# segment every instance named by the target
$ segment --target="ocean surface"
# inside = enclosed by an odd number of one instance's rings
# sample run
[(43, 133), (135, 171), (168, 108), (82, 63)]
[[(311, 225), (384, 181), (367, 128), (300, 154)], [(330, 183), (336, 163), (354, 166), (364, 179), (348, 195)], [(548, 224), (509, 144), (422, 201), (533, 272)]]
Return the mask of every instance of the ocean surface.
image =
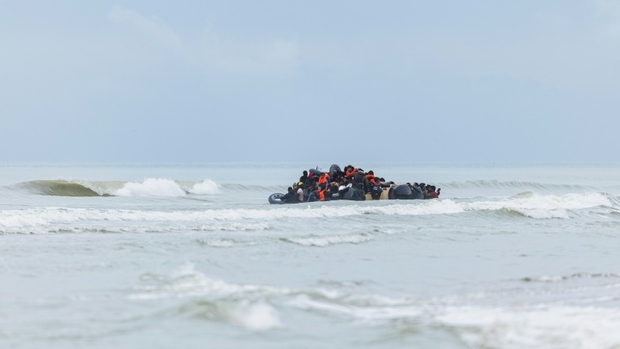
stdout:
[(410, 201), (320, 202), (291, 205), (269, 205), (268, 195), (283, 191), (316, 163), (273, 164), (18, 166), (0, 165), (0, 348), (560, 348), (620, 348), (620, 166), (472, 166), (363, 163), (354, 164), (397, 183), (420, 181), (442, 188), (440, 199)]

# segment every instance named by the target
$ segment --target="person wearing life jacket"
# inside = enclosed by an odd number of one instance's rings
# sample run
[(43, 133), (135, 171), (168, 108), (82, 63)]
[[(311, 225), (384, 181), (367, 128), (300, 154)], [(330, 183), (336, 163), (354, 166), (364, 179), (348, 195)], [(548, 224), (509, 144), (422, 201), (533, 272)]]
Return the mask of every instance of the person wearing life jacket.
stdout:
[(319, 200), (322, 201), (326, 201), (328, 198), (328, 185), (326, 184), (319, 186), (318, 191)]
[(376, 185), (377, 183), (376, 178), (373, 171), (371, 169), (365, 176), (365, 178), (369, 181), (370, 185)]
[(329, 182), (330, 177), (328, 173), (323, 173), (319, 178), (317, 183), (319, 184), (317, 185), (323, 185), (323, 184), (327, 185)]
[(345, 169), (345, 178), (347, 178), (349, 179), (353, 177), (357, 174), (358, 170), (358, 169), (353, 167), (352, 165), (348, 165)]

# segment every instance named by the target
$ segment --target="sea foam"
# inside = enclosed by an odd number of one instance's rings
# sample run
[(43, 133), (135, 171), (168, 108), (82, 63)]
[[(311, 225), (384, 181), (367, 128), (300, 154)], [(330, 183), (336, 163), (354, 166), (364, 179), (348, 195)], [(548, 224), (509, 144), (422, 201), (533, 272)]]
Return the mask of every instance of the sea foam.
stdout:
[(219, 187), (217, 183), (211, 180), (207, 179), (204, 180), (204, 181), (194, 184), (188, 191), (193, 194), (205, 195), (206, 194), (216, 194), (220, 191)]
[(509, 198), (496, 201), (481, 201), (469, 203), (462, 203), (462, 207), (466, 210), (470, 211), (499, 210), (511, 210), (532, 218), (540, 219), (551, 218), (569, 218), (568, 211), (590, 208), (601, 206), (611, 206), (612, 202), (605, 194), (597, 193), (589, 193), (581, 194), (571, 193), (559, 196), (555, 195), (540, 195), (530, 192), (525, 192)]
[(561, 306), (539, 306), (507, 308), (453, 307), (445, 309), (443, 315), (438, 316), (433, 320), (440, 326), (448, 328), (470, 346), (474, 347), (495, 348), (524, 348), (528, 347), (551, 348), (613, 348), (620, 345), (620, 332), (616, 330), (620, 327), (620, 310), (612, 308)]
[(322, 236), (294, 237), (280, 239), (283, 241), (301, 245), (304, 246), (312, 246), (323, 247), (331, 245), (340, 244), (358, 244), (370, 241), (373, 239), (372, 235), (366, 234), (354, 234), (352, 235), (344, 235)]
[(162, 196), (167, 197), (182, 196), (187, 193), (174, 181), (167, 179), (149, 178), (141, 182), (129, 182), (124, 185), (123, 188), (117, 190), (113, 195), (122, 196)]

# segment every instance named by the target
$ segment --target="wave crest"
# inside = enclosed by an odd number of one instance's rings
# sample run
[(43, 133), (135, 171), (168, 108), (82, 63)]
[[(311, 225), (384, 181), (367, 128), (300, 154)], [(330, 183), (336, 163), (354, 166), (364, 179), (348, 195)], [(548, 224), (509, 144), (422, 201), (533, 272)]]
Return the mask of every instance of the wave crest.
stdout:
[(219, 194), (220, 190), (219, 184), (209, 179), (197, 182), (183, 182), (162, 178), (148, 178), (140, 182), (108, 181), (83, 181), (61, 180), (37, 180), (20, 183), (13, 186), (14, 187), (38, 195), (63, 196), (67, 197), (126, 196), (171, 197), (184, 196), (188, 194), (201, 195)]
[(43, 195), (58, 196), (81, 197), (106, 196), (110, 194), (96, 190), (94, 187), (84, 183), (64, 180), (36, 180), (18, 184), (17, 187), (25, 189), (36, 194)]
[(362, 233), (362, 234), (345, 235), (323, 236), (312, 236), (296, 238), (281, 238), (280, 241), (288, 242), (304, 246), (326, 247), (327, 246), (337, 244), (358, 244), (366, 242), (373, 240), (372, 235)]

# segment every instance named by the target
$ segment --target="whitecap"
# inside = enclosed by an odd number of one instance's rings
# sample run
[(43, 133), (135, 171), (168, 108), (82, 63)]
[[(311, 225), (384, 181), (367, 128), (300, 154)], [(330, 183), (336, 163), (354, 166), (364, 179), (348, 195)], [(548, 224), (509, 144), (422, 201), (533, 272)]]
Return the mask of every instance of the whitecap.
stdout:
[(148, 178), (141, 182), (131, 182), (125, 183), (123, 187), (115, 191), (113, 195), (122, 196), (145, 196), (168, 197), (183, 196), (187, 193), (174, 181), (169, 179), (153, 178)]
[(372, 235), (366, 234), (354, 234), (352, 235), (344, 235), (322, 236), (309, 236), (305, 237), (293, 238), (289, 237), (280, 239), (283, 241), (289, 242), (304, 246), (312, 246), (323, 247), (336, 244), (358, 244), (370, 241), (373, 239)]
[(220, 189), (217, 183), (209, 179), (205, 179), (205, 180), (201, 182), (195, 183), (189, 191), (191, 193), (200, 195), (215, 194), (219, 193)]

